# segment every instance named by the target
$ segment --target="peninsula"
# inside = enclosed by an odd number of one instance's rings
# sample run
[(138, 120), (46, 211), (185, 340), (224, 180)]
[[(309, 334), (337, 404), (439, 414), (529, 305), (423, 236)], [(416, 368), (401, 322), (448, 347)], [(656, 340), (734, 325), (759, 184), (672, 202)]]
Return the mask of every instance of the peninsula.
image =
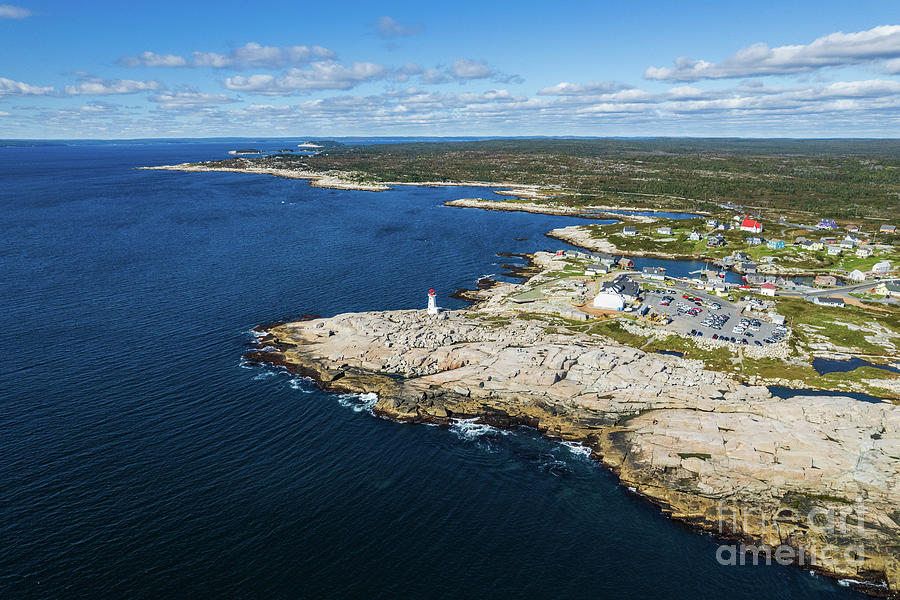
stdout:
[[(642, 351), (607, 336), (603, 318), (585, 322), (549, 303), (522, 311), (522, 295), (550, 285), (562, 295), (571, 261), (557, 254), (539, 253), (532, 258), (538, 273), (521, 284), (501, 283), (480, 291), (473, 307), (433, 315), (413, 310), (344, 314), (259, 328), (261, 349), (248, 354), (249, 360), (281, 366), (313, 379), (326, 390), (377, 395), (376, 414), (403, 422), (448, 424), (464, 418), (504, 428), (526, 425), (556, 439), (584, 445), (631, 489), (659, 505), (670, 517), (751, 544), (794, 548), (793, 562), (829, 575), (864, 582), (872, 594), (900, 588), (900, 405), (801, 394), (784, 399), (773, 396), (766, 387), (744, 385), (729, 375), (706, 368), (702, 361)], [(837, 528), (821, 515), (831, 514), (848, 525)]]
[[(326, 390), (377, 395), (374, 414), (397, 421), (448, 425), (465, 418), (502, 428), (529, 426), (554, 439), (584, 446), (631, 490), (653, 502), (673, 518), (743, 544), (742, 548), (779, 554), (785, 561), (856, 584), (869, 595), (896, 595), (900, 587), (900, 349), (900, 245), (895, 224), (900, 195), (900, 147), (894, 142), (813, 142), (714, 140), (672, 141), (498, 140), (456, 144), (395, 144), (358, 147), (329, 143), (310, 156), (283, 154), (144, 168), (158, 170), (243, 172), (309, 180), (312, 185), (378, 192), (399, 185), (479, 187), (494, 196), (450, 201), (448, 207), (569, 215), (585, 221), (547, 234), (581, 248), (531, 254), (520, 283), (481, 281), (477, 290), (458, 294), (474, 304), (464, 310), (364, 312), (259, 327), (259, 346), (247, 358), (310, 377)], [(664, 260), (705, 261), (692, 272), (668, 273)], [(634, 259), (651, 262), (636, 269)]]

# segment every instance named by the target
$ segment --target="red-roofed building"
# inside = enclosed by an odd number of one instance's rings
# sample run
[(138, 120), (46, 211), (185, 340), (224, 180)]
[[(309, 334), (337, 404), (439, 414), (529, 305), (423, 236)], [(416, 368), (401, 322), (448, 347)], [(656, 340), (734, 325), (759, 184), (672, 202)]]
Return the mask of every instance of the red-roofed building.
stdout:
[(741, 224), (740, 228), (742, 231), (746, 231), (756, 233), (761, 233), (763, 228), (761, 222), (751, 219), (749, 213), (744, 219)]
[(760, 290), (763, 295), (772, 296), (776, 296), (777, 287), (770, 283), (766, 283), (760, 286)]

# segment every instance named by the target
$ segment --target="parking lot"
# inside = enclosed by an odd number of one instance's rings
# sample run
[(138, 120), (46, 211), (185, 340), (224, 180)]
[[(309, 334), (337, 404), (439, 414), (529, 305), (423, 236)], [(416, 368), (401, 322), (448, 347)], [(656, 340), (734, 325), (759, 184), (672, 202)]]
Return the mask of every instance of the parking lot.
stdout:
[(786, 330), (770, 322), (747, 316), (741, 316), (739, 307), (717, 296), (691, 289), (680, 289), (668, 284), (642, 284), (644, 304), (651, 306), (651, 312), (656, 312), (669, 317), (672, 321), (667, 327), (686, 335), (706, 338), (712, 340), (722, 340), (726, 344), (757, 346), (764, 346), (778, 341), (786, 335)]

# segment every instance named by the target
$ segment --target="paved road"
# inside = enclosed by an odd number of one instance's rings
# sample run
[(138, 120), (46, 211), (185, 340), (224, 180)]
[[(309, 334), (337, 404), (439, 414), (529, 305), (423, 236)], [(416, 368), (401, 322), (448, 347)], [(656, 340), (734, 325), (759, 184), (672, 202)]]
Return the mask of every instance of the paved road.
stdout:
[(791, 227), (803, 229), (809, 231), (815, 231), (819, 229), (817, 227), (787, 222), (783, 217), (778, 219), (777, 224)]
[(817, 296), (838, 294), (838, 295), (860, 290), (873, 288), (881, 283), (894, 282), (900, 282), (900, 279), (892, 279), (872, 280), (861, 283), (830, 288), (819, 289), (811, 290), (807, 292), (779, 291), (779, 295), (790, 296)]

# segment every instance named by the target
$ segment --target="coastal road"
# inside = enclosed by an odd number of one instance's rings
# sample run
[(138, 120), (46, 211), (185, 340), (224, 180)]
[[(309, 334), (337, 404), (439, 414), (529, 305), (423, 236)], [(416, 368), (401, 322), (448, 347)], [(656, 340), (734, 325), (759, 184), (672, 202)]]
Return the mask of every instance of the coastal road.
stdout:
[(809, 296), (838, 295), (875, 287), (881, 283), (895, 282), (900, 282), (900, 278), (873, 280), (866, 282), (855, 284), (830, 288), (812, 290), (807, 292), (783, 291), (779, 291), (779, 295), (786, 296)]

